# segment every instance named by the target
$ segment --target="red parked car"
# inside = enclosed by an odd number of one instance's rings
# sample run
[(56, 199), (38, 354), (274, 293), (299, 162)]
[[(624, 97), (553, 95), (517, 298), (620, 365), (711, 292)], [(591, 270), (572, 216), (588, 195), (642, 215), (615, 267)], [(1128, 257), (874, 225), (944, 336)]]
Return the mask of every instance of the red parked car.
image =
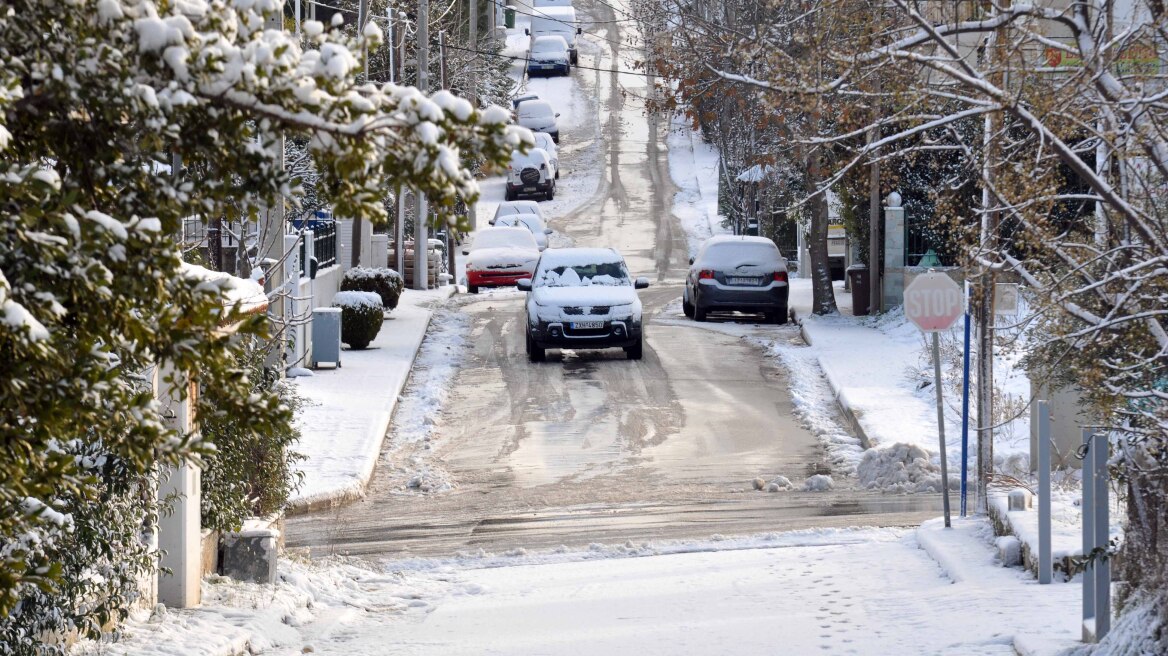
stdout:
[(532, 277), (540, 252), (532, 232), (525, 227), (492, 227), (476, 232), (471, 246), (462, 251), (466, 256), (466, 274), (468, 291), (473, 294), (478, 293), (479, 287), (502, 286), (514, 286), (517, 280)]

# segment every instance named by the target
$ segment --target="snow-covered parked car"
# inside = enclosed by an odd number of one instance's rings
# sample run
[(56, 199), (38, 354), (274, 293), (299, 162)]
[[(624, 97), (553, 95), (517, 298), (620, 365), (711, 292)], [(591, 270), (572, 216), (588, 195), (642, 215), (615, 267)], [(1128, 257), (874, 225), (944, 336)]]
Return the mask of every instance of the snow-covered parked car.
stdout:
[(543, 361), (547, 348), (592, 349), (622, 347), (629, 359), (641, 359), (643, 350), (642, 305), (636, 290), (650, 286), (647, 278), (631, 279), (623, 257), (614, 249), (592, 248), (547, 249), (541, 256), (531, 279), (518, 280), (517, 287), (528, 292), (525, 306), (527, 318), (525, 332), (527, 353), (531, 361)]
[(542, 221), (544, 218), (538, 202), (527, 200), (516, 200), (512, 201), (505, 201), (499, 204), (492, 219), (490, 219), (489, 224), (494, 225), (496, 220), (501, 217), (516, 214), (533, 214), (539, 217)]
[(521, 279), (531, 279), (539, 256), (539, 250), (533, 235), (526, 227), (491, 227), (475, 233), (472, 244), (461, 252), (467, 256), (466, 265), (467, 290), (474, 295), (481, 287), (500, 286), (511, 286)]
[(520, 126), (525, 127), (534, 132), (546, 132), (551, 136), (555, 143), (559, 143), (559, 131), (556, 120), (559, 116), (548, 102), (538, 99), (531, 99), (523, 102), (516, 107), (515, 114), (516, 121)]
[(571, 68), (569, 45), (563, 36), (556, 35), (537, 36), (533, 39), (528, 54), (526, 68), (528, 76), (557, 74), (566, 76), (570, 74)]
[(690, 267), (683, 292), (683, 310), (685, 315), (699, 321), (705, 321), (708, 312), (721, 311), (762, 312), (767, 320), (782, 324), (787, 322), (789, 291), (787, 264), (774, 242), (765, 237), (721, 235), (707, 239), (700, 248), (696, 257), (690, 260)]
[(541, 252), (548, 248), (548, 237), (553, 231), (547, 227), (540, 215), (525, 213), (502, 216), (495, 219), (494, 226), (499, 227), (522, 227), (530, 230), (536, 241), (538, 247)]
[(533, 132), (536, 147), (544, 149), (548, 154), (555, 173), (554, 177), (558, 180), (560, 177), (560, 170), (558, 156), (558, 147), (555, 139), (547, 132)]
[(541, 195), (547, 200), (553, 200), (556, 186), (553, 169), (547, 153), (543, 149), (535, 148), (525, 154), (518, 151), (513, 151), (509, 166), (506, 182), (505, 197), (507, 201), (515, 200), (521, 195)]

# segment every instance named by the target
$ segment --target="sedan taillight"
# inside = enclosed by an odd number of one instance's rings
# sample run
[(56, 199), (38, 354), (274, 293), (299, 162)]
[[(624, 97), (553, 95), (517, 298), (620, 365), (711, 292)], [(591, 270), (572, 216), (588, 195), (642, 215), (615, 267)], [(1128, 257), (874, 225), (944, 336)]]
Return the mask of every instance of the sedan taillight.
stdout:
[(699, 270), (698, 278), (703, 280), (708, 279), (714, 279), (714, 271), (710, 270)]
[(773, 273), (773, 280), (777, 282), (784, 282), (784, 283), (788, 282), (788, 276), (786, 272), (777, 272), (779, 271)]

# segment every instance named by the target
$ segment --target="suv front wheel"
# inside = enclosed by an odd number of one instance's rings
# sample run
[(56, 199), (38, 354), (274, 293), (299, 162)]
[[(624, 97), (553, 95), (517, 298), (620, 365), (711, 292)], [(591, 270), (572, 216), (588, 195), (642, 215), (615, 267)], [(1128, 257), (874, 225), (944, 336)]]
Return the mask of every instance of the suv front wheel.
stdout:
[(526, 352), (530, 361), (533, 362), (540, 362), (545, 360), (546, 354), (545, 349), (539, 346), (532, 338), (530, 334), (526, 334)]

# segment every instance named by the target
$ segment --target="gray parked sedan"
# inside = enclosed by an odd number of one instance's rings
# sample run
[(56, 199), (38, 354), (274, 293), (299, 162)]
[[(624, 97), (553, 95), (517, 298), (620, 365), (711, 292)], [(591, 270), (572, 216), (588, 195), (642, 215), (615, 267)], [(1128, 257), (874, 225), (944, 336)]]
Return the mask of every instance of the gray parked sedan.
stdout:
[(683, 308), (685, 315), (699, 321), (706, 321), (707, 313), (718, 311), (734, 311), (763, 313), (767, 320), (782, 324), (787, 322), (789, 293), (787, 263), (772, 240), (763, 237), (726, 235), (713, 237), (704, 242), (696, 257), (692, 259), (683, 294)]

